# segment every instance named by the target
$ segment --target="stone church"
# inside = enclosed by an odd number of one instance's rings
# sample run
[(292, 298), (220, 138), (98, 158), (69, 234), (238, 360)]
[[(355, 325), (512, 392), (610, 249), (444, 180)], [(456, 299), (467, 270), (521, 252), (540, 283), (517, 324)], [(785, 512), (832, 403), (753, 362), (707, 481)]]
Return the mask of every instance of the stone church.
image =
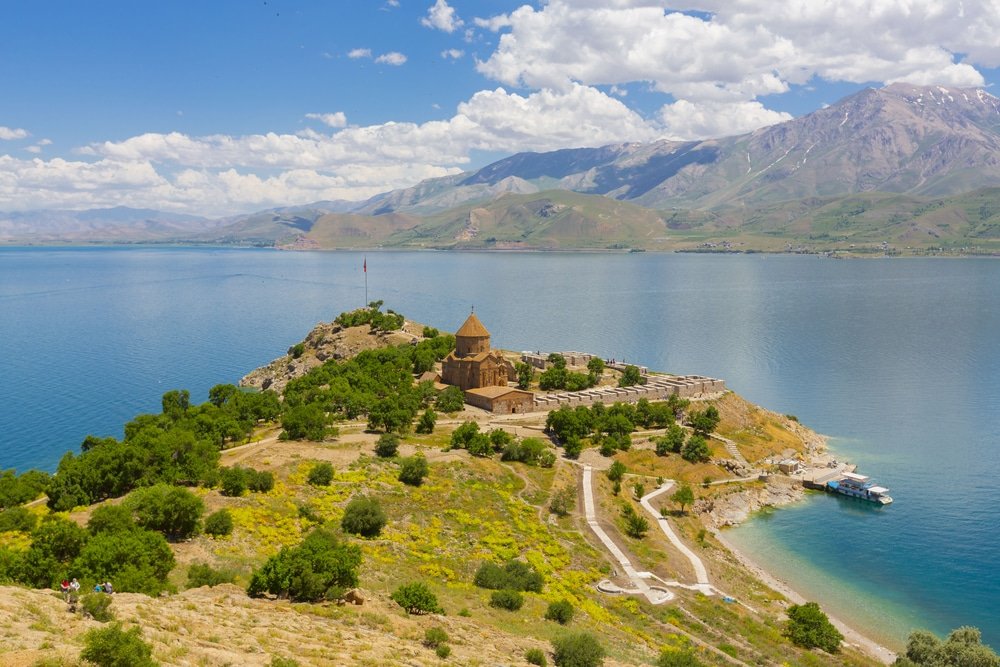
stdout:
[(442, 362), (442, 383), (459, 386), (465, 393), (467, 402), (478, 407), (497, 413), (527, 412), (533, 409), (534, 395), (530, 392), (508, 387), (508, 382), (516, 380), (515, 366), (500, 353), (490, 349), (490, 333), (473, 312), (456, 333), (456, 348)]

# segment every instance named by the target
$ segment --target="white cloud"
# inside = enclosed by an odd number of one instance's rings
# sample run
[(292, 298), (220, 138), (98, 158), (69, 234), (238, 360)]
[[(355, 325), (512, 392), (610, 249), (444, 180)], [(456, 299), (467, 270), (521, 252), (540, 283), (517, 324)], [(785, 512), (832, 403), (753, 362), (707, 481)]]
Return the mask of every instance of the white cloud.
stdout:
[(388, 64), (394, 66), (400, 66), (406, 63), (407, 58), (404, 54), (397, 52), (387, 52), (389, 53), (382, 54), (375, 58), (375, 62), (378, 63)]
[(427, 27), (443, 31), (451, 34), (465, 23), (457, 16), (453, 7), (449, 6), (446, 0), (436, 0), (435, 4), (428, 8), (427, 15), (421, 19), (421, 24)]
[[(995, 0), (969, 0), (953, 4), (938, 0), (845, 0), (841, 2), (820, 2), (744, 0), (694, 0), (685, 7), (705, 14), (690, 15), (664, 10), (664, 3), (639, 0), (551, 0), (537, 9), (526, 4), (507, 15), (474, 21), (477, 26), (503, 32), (496, 50), (479, 68), (481, 72), (507, 84), (565, 89), (572, 81), (589, 85), (612, 85), (647, 80), (659, 91), (693, 102), (740, 102), (787, 90), (791, 84), (804, 84), (812, 78), (855, 83), (905, 81), (961, 86), (983, 85), (983, 77), (976, 68), (1000, 66), (1000, 4)], [(954, 53), (967, 54), (959, 63)]]
[(357, 48), (350, 50), (347, 54), (348, 58), (353, 59), (370, 58), (372, 54), (371, 50), (367, 48)]
[(452, 48), (441, 52), (441, 57), (447, 59), (451, 59), (456, 60), (462, 58), (465, 54), (463, 50)]
[(332, 128), (342, 128), (347, 126), (347, 119), (345, 113), (340, 111), (332, 113), (309, 113), (305, 114), (305, 118), (313, 120), (317, 120)]
[(22, 139), (28, 137), (30, 133), (22, 128), (11, 128), (4, 126), (0, 126), (0, 140), (13, 140)]
[(660, 117), (664, 127), (665, 137), (682, 140), (702, 139), (749, 132), (758, 128), (793, 119), (790, 114), (767, 109), (760, 102), (754, 101), (730, 103), (722, 102), (711, 102), (693, 103), (686, 100), (680, 100), (674, 103), (665, 105), (660, 109)]

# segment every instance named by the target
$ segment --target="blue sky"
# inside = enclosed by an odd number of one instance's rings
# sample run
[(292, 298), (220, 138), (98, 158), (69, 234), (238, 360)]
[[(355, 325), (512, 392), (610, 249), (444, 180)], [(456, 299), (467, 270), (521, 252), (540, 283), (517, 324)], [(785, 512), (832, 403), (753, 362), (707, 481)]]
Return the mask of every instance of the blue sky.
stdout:
[(810, 112), (865, 87), (894, 81), (990, 89), (1000, 78), (1000, 7), (996, 0), (956, 3), (935, 0), (843, 0), (833, 3), (697, 0), (682, 6), (649, 0), (549, 0), (545, 2), (426, 0), (139, 2), (24, 1), (4, 4), (0, 32), (0, 211), (123, 205), (219, 215), (324, 199), (363, 199), (378, 192), (469, 169), (509, 153), (621, 142), (703, 138), (740, 133)]

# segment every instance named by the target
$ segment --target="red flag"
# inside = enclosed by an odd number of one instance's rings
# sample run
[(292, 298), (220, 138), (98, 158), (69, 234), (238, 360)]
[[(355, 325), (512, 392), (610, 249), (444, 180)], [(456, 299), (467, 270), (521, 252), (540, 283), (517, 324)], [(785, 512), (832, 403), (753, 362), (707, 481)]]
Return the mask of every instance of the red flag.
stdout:
[(363, 263), (363, 272), (366, 273), (367, 271), (366, 258), (365, 256)]

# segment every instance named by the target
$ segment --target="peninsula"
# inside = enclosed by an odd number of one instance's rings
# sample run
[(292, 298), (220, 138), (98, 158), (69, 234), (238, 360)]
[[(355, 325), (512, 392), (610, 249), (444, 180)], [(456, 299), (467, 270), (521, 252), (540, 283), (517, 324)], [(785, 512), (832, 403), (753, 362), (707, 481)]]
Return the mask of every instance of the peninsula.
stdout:
[[(820, 437), (791, 418), (743, 401), (718, 378), (669, 375), (580, 352), (516, 353), (492, 348), (488, 328), (472, 313), (453, 337), (374, 304), (316, 328), (280, 358), (243, 378), (244, 389), (219, 384), (203, 406), (189, 405), (185, 391), (166, 392), (161, 415), (141, 415), (126, 426), (124, 441), (87, 439), (80, 456), (65, 456), (43, 499), (0, 515), (21, 522), (2, 533), (0, 577), (23, 586), (0, 588), (0, 649), (7, 665), (70, 664), (102, 636), (130, 637), (163, 664), (329, 665), (360, 664), (446, 664), (869, 665), (890, 662), (895, 656), (837, 622), (839, 633), (816, 607), (776, 585), (727, 546), (719, 527), (739, 522), (758, 507), (792, 502), (806, 492), (788, 465), (834, 470)], [(79, 577), (86, 590), (96, 582), (114, 581), (115, 593), (94, 592), (69, 605), (50, 588), (65, 576)], [(103, 626), (101, 604), (119, 620)], [(577, 650), (593, 662), (565, 662)]]

